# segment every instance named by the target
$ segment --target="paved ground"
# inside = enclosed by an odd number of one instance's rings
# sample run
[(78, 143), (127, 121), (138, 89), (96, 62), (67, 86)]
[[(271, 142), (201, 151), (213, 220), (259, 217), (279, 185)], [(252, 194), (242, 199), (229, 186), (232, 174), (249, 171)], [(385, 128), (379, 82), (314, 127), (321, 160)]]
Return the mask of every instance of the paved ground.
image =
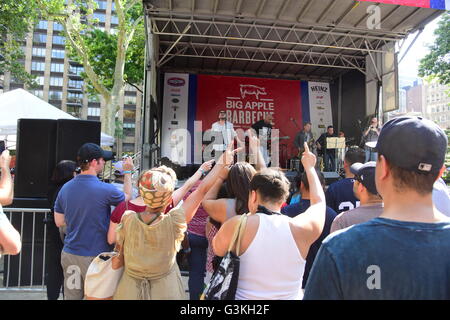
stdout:
[[(45, 286), (43, 289), (40, 287), (33, 287), (32, 289), (26, 288), (28, 289), (15, 289), (17, 288), (6, 289), (3, 287), (4, 267), (4, 261), (3, 256), (0, 259), (0, 300), (47, 300), (46, 290)], [(186, 299), (189, 299), (188, 288), (188, 273), (182, 271), (182, 279), (186, 294)], [(62, 294), (59, 299), (62, 300)]]
[[(0, 300), (47, 300), (46, 292), (44, 291), (32, 292), (29, 290), (22, 290), (18, 291), (14, 290), (3, 291), (1, 287), (0, 288)], [(188, 277), (183, 275), (182, 279), (184, 285), (186, 289), (186, 299), (190, 299), (187, 291), (187, 287)], [(61, 295), (59, 300), (62, 300), (62, 295)]]

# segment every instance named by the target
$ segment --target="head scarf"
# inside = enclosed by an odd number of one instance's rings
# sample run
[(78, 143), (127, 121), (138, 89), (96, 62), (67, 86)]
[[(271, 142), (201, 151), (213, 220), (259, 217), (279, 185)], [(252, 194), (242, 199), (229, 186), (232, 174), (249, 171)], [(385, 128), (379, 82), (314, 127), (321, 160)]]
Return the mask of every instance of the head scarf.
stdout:
[(139, 182), (139, 191), (146, 205), (151, 208), (158, 208), (166, 206), (170, 202), (172, 194), (175, 188), (176, 182), (176, 177), (175, 172), (171, 169), (165, 166), (161, 166), (147, 171), (143, 173)]

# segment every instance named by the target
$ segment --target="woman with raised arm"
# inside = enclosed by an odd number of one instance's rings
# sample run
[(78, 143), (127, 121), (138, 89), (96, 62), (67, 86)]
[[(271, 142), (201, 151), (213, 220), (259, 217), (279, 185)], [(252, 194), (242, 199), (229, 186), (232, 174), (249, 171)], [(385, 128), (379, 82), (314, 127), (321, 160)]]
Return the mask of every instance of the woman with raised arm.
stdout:
[[(270, 169), (264, 169), (257, 173), (251, 180), (248, 206), (250, 211), (240, 245), (240, 252), (235, 253), (240, 256), (240, 267), (238, 285), (236, 295), (236, 300), (302, 299), (303, 295), (302, 286), (302, 280), (308, 252), (311, 245), (321, 234), (325, 219), (325, 196), (314, 167), (317, 159), (305, 143), (302, 161), (310, 185), (311, 207), (304, 213), (294, 218), (290, 218), (280, 214), (281, 207), (289, 193), (289, 182), (281, 171)], [(217, 256), (224, 256), (228, 249), (231, 239), (240, 217), (234, 217), (223, 224), (213, 241), (213, 247)]]
[[(137, 198), (120, 203), (113, 211), (110, 218), (110, 224), (107, 237), (108, 237), (108, 243), (113, 244), (116, 242), (116, 229), (125, 211), (130, 210), (136, 212), (145, 212), (147, 207), (142, 197), (140, 194)], [(172, 200), (170, 204), (165, 208), (165, 214), (178, 205), (187, 193), (200, 179), (203, 176), (210, 170), (214, 162), (215, 159), (204, 162), (200, 167), (183, 185), (183, 186), (174, 191), (172, 195)], [(143, 174), (139, 178), (137, 183), (139, 187)]]
[(233, 161), (234, 155), (238, 150), (227, 149), (222, 155), (215, 166), (195, 191), (179, 206), (164, 214), (166, 207), (170, 204), (176, 182), (176, 176), (173, 170), (164, 166), (145, 171), (140, 180), (139, 191), (146, 205), (146, 211), (139, 213), (132, 211), (126, 211), (117, 230), (117, 247), (124, 260), (124, 272), (113, 299), (154, 300), (186, 299), (181, 276), (176, 260), (176, 253), (180, 248), (188, 222), (192, 219), (203, 198), (214, 182)]

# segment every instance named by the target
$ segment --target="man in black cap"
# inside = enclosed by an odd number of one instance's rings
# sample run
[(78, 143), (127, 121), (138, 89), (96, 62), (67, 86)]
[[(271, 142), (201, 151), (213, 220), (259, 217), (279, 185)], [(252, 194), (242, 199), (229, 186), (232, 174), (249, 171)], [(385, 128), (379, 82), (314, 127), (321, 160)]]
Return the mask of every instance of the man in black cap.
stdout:
[(445, 168), (444, 162), (448, 141), (446, 134), (434, 122), (418, 117), (399, 117), (386, 123), (380, 133), (376, 146), (378, 154), (376, 169), (376, 187), (384, 202), (384, 209), (381, 216), (364, 223), (334, 233), (325, 239), (315, 260), (305, 291), (304, 299), (446, 299), (450, 299), (450, 275), (449, 271), (450, 259), (450, 218), (445, 216), (434, 207), (432, 200), (433, 185)]
[(354, 209), (339, 214), (334, 220), (331, 226), (331, 233), (350, 226), (368, 221), (381, 215), (383, 211), (383, 202), (376, 189), (375, 176), (376, 162), (372, 161), (364, 164), (360, 163), (354, 163), (350, 168), (351, 172), (355, 175), (353, 190), (356, 197), (360, 202), (360, 206)]
[(113, 159), (113, 152), (103, 150), (95, 143), (86, 143), (79, 150), (77, 159), (81, 169), (81, 173), (65, 184), (59, 192), (54, 209), (55, 222), (58, 227), (66, 226), (66, 235), (61, 256), (61, 262), (64, 272), (64, 294), (66, 300), (81, 300), (84, 296), (84, 281), (87, 270), (91, 262), (98, 254), (113, 250), (107, 241), (107, 235), (111, 210), (111, 206), (117, 206), (120, 202), (131, 199), (131, 174), (134, 167), (131, 158), (126, 159), (124, 165), (125, 180), (124, 185), (125, 195), (114, 186), (100, 181), (96, 176), (102, 172), (105, 162)]

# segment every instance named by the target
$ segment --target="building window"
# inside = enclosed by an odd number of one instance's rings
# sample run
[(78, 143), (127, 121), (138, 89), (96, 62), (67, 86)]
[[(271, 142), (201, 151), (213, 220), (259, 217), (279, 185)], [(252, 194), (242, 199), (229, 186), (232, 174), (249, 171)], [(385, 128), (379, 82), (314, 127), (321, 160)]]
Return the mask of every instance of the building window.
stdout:
[(37, 97), (42, 98), (43, 98), (43, 90), (31, 90), (30, 92)]
[(31, 70), (36, 71), (44, 71), (45, 69), (45, 63), (43, 62), (38, 62), (32, 61), (32, 63)]
[(136, 128), (135, 127), (135, 123), (124, 123), (123, 126), (123, 128), (132, 129)]
[(44, 57), (45, 55), (46, 50), (45, 48), (33, 47), (32, 50), (32, 55), (35, 56)]
[(71, 66), (69, 69), (69, 73), (71, 74), (75, 74), (79, 76), (81, 75), (81, 74), (84, 70), (82, 66), (75, 66), (77, 67)]
[(39, 85), (44, 85), (44, 78), (45, 80), (44, 76), (38, 76), (36, 79), (36, 83)]
[(40, 21), (39, 22), (36, 28), (38, 29), (47, 30), (48, 26), (48, 25), (47, 21), (42, 20)]
[(52, 49), (52, 58), (55, 58), (64, 59), (65, 55), (65, 51), (64, 50), (56, 49)]
[(69, 88), (71, 88), (82, 89), (83, 83), (83, 81), (75, 80), (69, 80)]
[(100, 117), (100, 108), (93, 108), (89, 107), (88, 110), (88, 116), (93, 116)]
[(106, 19), (106, 15), (103, 13), (94, 12), (93, 17), (94, 15), (94, 18), (99, 20), (100, 23), (105, 23)]
[[(106, 1), (98, 0), (96, 0), (96, 2), (98, 5), (98, 9), (105, 10), (106, 10), (106, 7), (107, 5)], [(113, 1), (114, 3), (114, 0)]]
[(33, 43), (46, 43), (47, 35), (45, 34), (44, 34), (37, 33), (33, 34)]
[(62, 98), (62, 92), (60, 91), (49, 91), (49, 100), (61, 100)]
[(53, 24), (53, 30), (58, 31), (62, 31), (64, 30), (63, 25), (59, 24), (61, 23), (55, 22)]
[(111, 18), (111, 24), (116, 24), (117, 26), (118, 22), (118, 17), (116, 15), (112, 15)]
[(56, 63), (51, 63), (51, 72), (58, 72), (63, 73), (64, 71), (64, 64)]
[(67, 101), (69, 102), (82, 103), (83, 96), (82, 93), (75, 93), (69, 92), (68, 94)]
[(63, 78), (61, 77), (51, 77), (50, 80), (50, 85), (53, 86), (63, 86)]
[(64, 36), (54, 35), (53, 36), (53, 44), (55, 44), (64, 45), (65, 43), (65, 38)]
[(137, 99), (136, 96), (125, 96), (124, 100), (125, 102), (125, 104), (136, 104)]

